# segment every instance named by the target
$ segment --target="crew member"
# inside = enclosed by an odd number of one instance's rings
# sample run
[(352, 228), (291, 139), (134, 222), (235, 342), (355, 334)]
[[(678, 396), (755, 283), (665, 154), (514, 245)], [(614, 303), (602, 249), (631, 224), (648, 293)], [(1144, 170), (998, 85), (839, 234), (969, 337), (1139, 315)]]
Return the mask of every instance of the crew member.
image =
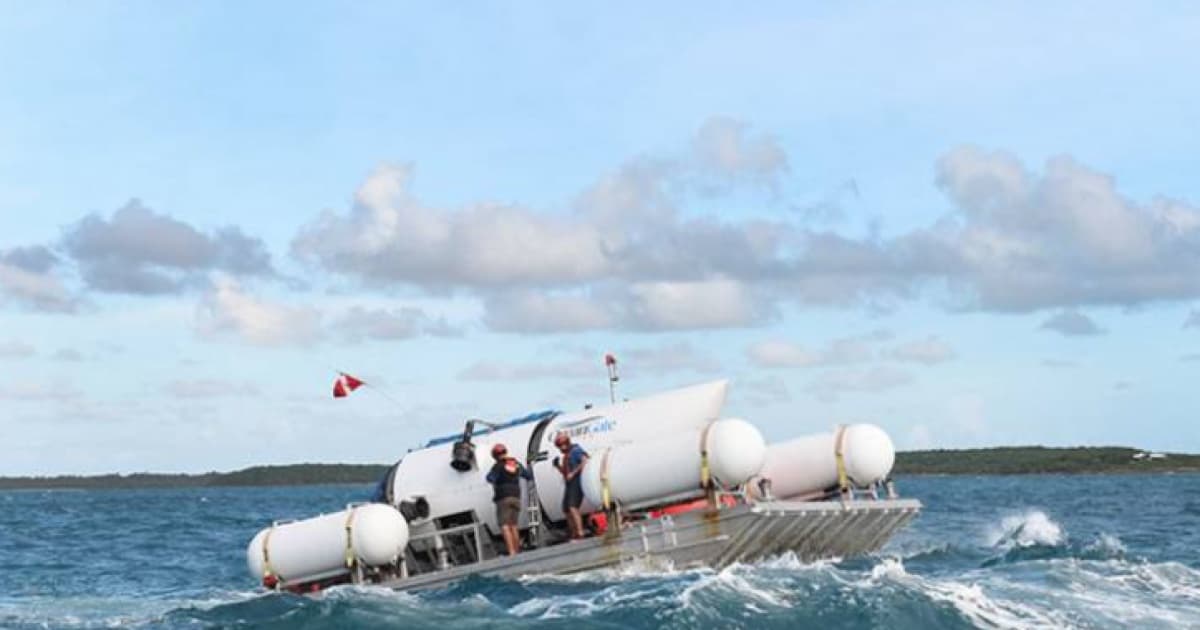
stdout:
[(495, 504), (497, 517), (509, 557), (518, 554), (520, 544), (520, 537), (518, 529), (518, 523), (521, 510), (521, 498), (520, 479), (533, 480), (532, 474), (516, 459), (508, 455), (505, 445), (497, 444), (491, 449), (495, 463), (485, 478), (493, 487), (493, 500)]
[(555, 438), (554, 443), (563, 455), (560, 459), (555, 457), (554, 464), (562, 474), (565, 484), (562, 507), (567, 519), (571, 539), (581, 539), (584, 535), (583, 524), (580, 509), (583, 499), (582, 481), (580, 476), (588, 460), (588, 455), (581, 446), (572, 443), (568, 435), (560, 432)]

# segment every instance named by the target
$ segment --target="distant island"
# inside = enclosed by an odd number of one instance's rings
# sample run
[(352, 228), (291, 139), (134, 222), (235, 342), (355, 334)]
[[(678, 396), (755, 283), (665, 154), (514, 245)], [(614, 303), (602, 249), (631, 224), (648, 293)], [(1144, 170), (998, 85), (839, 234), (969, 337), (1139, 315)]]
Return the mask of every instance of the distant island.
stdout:
[(1152, 452), (1126, 447), (1086, 447), (1056, 448), (1036, 446), (1018, 446), (952, 450), (927, 450), (899, 452), (893, 474), (897, 476), (918, 474), (973, 475), (995, 474), (1000, 475), (1062, 473), (1139, 473), (1200, 472), (1200, 455)]
[(377, 481), (387, 470), (389, 465), (333, 464), (306, 464), (257, 466), (227, 473), (213, 472), (194, 474), (138, 473), (125, 475), (113, 474), (86, 476), (71, 475), (38, 477), (0, 477), (0, 490), (23, 489), (80, 489), (147, 488), (220, 487), (247, 486), (280, 486), (365, 483)]
[[(1126, 447), (1089, 447), (1055, 448), (1034, 446), (971, 449), (906, 451), (897, 453), (894, 475), (979, 475), (1126, 473), (1200, 472), (1200, 455), (1173, 453), (1154, 453)], [(384, 475), (390, 465), (350, 464), (306, 464), (252, 467), (232, 472), (211, 472), (200, 474), (139, 473), (124, 475), (113, 474), (89, 476), (0, 477), (0, 490), (57, 489), (107, 489), (308, 485), (373, 483)]]

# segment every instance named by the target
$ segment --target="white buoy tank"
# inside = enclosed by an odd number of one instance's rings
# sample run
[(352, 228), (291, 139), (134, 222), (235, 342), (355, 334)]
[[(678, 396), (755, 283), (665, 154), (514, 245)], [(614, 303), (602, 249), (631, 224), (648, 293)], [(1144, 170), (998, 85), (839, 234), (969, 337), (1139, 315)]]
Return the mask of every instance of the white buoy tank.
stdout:
[(766, 445), (761, 433), (750, 423), (740, 419), (724, 419), (712, 422), (701, 430), (684, 432), (668, 438), (626, 444), (604, 449), (594, 454), (582, 474), (583, 493), (595, 506), (604, 507), (605, 499), (618, 502), (627, 510), (704, 494), (703, 482), (710, 480), (720, 487), (731, 488), (743, 483), (760, 472), (766, 453)]
[[(848, 483), (856, 487), (863, 487), (887, 479), (894, 464), (895, 452), (891, 439), (880, 427), (870, 424), (855, 424), (840, 427), (833, 432), (804, 436), (769, 446), (759, 479), (770, 479), (772, 496), (785, 499), (821, 492), (839, 484), (838, 457), (840, 453)], [(755, 498), (763, 498), (757, 484), (751, 483), (749, 490)]]
[(247, 561), (250, 572), (257, 578), (287, 586), (323, 580), (349, 573), (354, 562), (370, 567), (388, 566), (400, 559), (408, 542), (408, 526), (403, 516), (394, 507), (383, 504), (365, 504), (350, 507), (343, 511), (302, 520), (277, 524), (262, 530), (252, 539), (247, 549)]

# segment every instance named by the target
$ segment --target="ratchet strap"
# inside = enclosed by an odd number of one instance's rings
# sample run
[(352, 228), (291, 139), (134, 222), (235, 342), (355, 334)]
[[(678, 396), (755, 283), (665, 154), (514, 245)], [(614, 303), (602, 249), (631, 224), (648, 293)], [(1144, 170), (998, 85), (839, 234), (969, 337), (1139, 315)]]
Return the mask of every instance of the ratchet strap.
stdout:
[(277, 584), (281, 581), (275, 573), (270, 561), (269, 544), (271, 536), (275, 530), (275, 526), (273, 524), (268, 530), (264, 537), (262, 545), (263, 567), (263, 578), (264, 584), (270, 583)]
[(700, 449), (701, 459), (700, 482), (701, 488), (708, 489), (711, 481), (711, 475), (708, 454), (708, 448), (707, 444), (709, 431), (715, 421), (705, 424), (700, 436)]
[(358, 507), (351, 507), (348, 511), (344, 527), (345, 531), (345, 565), (349, 570), (355, 566), (356, 558), (353, 547), (353, 517)]
[(605, 450), (604, 455), (601, 460), (600, 476), (601, 484), (601, 499), (602, 505), (606, 510), (610, 508), (611, 499), (610, 478), (609, 474), (610, 458), (612, 449), (610, 448)]
[(846, 425), (839, 425), (835, 437), (835, 455), (837, 472), (838, 484), (840, 491), (844, 493), (848, 492), (849, 488), (849, 482), (844, 459), (844, 445)]

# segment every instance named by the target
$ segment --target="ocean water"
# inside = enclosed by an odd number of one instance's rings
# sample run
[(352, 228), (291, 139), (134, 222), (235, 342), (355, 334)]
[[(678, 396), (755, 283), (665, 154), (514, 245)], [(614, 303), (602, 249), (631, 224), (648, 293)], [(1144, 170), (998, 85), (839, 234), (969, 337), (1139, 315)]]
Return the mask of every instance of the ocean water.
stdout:
[(660, 566), (632, 566), (565, 577), (534, 576), (517, 579), (471, 579), (443, 589), (413, 594), (374, 588), (338, 587), (310, 597), (262, 593), (245, 567), (244, 552), (248, 540), (271, 519), (309, 516), (367, 496), (371, 486), (94, 491), (0, 491), (0, 628), (457, 628), (488, 627), (613, 628), (708, 627), (731, 628), (1200, 628), (1200, 475), (1152, 476), (913, 477), (898, 480), (901, 494), (923, 500), (926, 510), (877, 555), (804, 564), (789, 556), (721, 570)]

